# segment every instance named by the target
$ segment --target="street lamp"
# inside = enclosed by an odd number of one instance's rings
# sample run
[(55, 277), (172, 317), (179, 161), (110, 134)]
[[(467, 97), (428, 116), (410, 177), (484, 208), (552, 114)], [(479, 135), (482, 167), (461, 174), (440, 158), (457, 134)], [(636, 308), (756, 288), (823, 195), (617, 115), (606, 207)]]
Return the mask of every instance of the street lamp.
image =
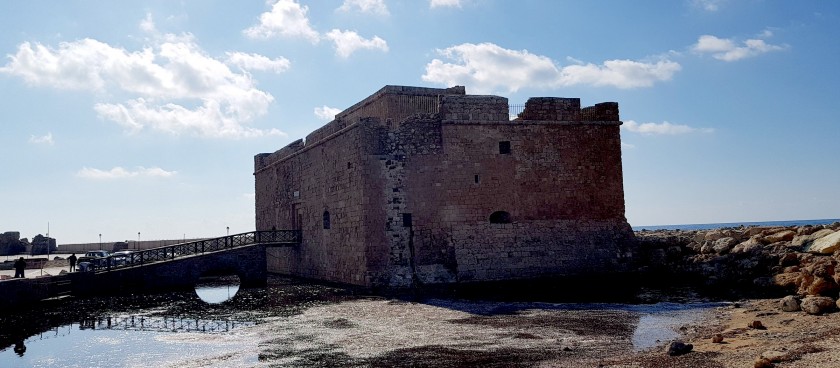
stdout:
[(137, 235), (138, 235), (138, 239), (137, 244), (135, 248), (138, 249), (139, 249), (140, 237), (140, 232), (138, 232)]
[(99, 247), (101, 251), (102, 249), (102, 235), (100, 232), (99, 237)]
[(227, 236), (229, 236), (229, 226), (226, 227), (227, 232)]

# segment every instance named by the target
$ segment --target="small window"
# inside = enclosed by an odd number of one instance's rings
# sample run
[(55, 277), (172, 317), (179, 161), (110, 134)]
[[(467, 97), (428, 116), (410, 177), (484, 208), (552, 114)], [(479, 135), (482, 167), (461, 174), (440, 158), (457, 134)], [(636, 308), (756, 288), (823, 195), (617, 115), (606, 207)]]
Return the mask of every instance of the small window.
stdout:
[(412, 215), (409, 213), (403, 213), (402, 215), (403, 227), (411, 227), (412, 225)]
[(326, 229), (330, 229), (331, 225), (330, 219), (330, 215), (329, 211), (324, 211), (323, 216), (323, 228)]
[(474, 181), (477, 185), (480, 181), (480, 179), (479, 175), (474, 175)]
[(499, 144), (499, 154), (511, 154), (511, 146), (510, 141), (500, 141)]
[(502, 224), (511, 223), (511, 217), (509, 213), (505, 211), (496, 211), (491, 214), (489, 219), (490, 223), (497, 224)]

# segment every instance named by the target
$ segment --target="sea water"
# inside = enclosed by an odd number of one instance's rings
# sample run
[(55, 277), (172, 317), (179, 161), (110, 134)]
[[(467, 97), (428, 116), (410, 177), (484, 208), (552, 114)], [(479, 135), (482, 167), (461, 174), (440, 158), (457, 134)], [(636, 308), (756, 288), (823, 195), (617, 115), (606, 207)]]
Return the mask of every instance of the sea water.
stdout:
[(831, 224), (836, 222), (840, 222), (840, 219), (817, 219), (815, 220), (798, 220), (776, 221), (752, 222), (715, 223), (699, 224), (662, 225), (634, 226), (632, 227), (634, 231), (647, 230), (706, 230), (724, 228), (747, 227), (751, 226), (774, 227), (802, 226), (807, 225), (822, 225)]

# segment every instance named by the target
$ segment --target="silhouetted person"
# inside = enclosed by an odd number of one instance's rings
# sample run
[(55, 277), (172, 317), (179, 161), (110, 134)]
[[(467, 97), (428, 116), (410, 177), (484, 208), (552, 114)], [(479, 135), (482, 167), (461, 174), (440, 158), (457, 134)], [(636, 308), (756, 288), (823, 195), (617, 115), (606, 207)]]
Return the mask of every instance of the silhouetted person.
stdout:
[(24, 344), (23, 340), (20, 340), (15, 343), (15, 345), (13, 349), (14, 352), (21, 357), (23, 356), (26, 350), (26, 346)]
[(21, 257), (14, 263), (15, 273), (14, 278), (24, 278), (24, 271), (26, 267), (26, 262), (23, 257)]
[(77, 257), (75, 256), (75, 252), (68, 257), (68, 259), (70, 268), (70, 272), (74, 272), (76, 267)]

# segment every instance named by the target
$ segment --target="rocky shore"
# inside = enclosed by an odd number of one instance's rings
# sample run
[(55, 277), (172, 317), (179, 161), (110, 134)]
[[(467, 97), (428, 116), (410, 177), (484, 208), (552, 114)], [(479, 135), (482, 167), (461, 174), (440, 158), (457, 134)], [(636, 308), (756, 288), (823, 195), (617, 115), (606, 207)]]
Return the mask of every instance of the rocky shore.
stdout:
[(661, 366), (723, 367), (836, 367), (840, 366), (840, 290), (840, 271), (836, 268), (840, 261), (840, 222), (828, 225), (789, 227), (744, 227), (697, 231), (665, 230), (636, 232), (641, 254), (640, 274), (650, 282), (679, 282), (701, 286), (710, 292), (741, 300), (731, 307), (720, 310), (716, 321), (705, 326), (683, 341), (691, 347), (670, 356), (664, 352), (650, 352), (637, 355), (626, 361), (604, 365), (638, 367)]

